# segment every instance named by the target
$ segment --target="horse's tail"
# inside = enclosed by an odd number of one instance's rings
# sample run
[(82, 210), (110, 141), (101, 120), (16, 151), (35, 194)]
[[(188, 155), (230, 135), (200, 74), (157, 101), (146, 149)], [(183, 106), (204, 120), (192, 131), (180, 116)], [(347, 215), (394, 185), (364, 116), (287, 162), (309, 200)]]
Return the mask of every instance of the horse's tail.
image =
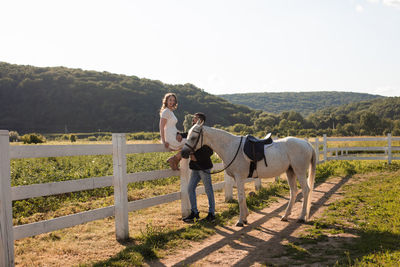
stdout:
[(308, 184), (311, 192), (313, 190), (314, 186), (315, 179), (316, 173), (316, 164), (317, 160), (316, 157), (316, 153), (314, 149), (311, 145), (312, 150), (312, 154), (311, 161), (309, 167)]

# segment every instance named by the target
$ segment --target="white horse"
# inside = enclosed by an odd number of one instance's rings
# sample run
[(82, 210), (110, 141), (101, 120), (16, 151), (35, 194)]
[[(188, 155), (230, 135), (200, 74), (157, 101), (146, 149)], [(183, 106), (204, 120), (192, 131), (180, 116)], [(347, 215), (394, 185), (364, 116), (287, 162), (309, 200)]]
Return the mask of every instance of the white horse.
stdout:
[[(296, 177), (298, 178), (302, 191), (304, 199), (301, 214), (298, 221), (303, 223), (309, 219), (311, 200), (311, 195), (313, 190), (316, 170), (316, 154), (311, 144), (304, 140), (293, 137), (287, 137), (279, 140), (274, 140), (273, 145), (267, 148), (266, 159), (268, 167), (261, 160), (257, 166), (257, 172), (259, 177), (275, 177), (285, 172), (287, 177), (290, 188), (290, 199), (284, 215), (281, 220), (286, 221), (291, 213), (297, 194), (297, 188)], [(247, 217), (249, 214), (246, 202), (245, 195), (244, 184), (249, 172), (249, 163), (243, 154), (244, 138), (234, 135), (222, 130), (205, 126), (199, 122), (189, 130), (187, 140), (182, 151), (182, 156), (186, 158), (193, 152), (198, 149), (203, 145), (207, 145), (215, 151), (223, 161), (226, 166), (226, 170), (227, 174), (235, 179), (237, 186), (240, 213), (240, 217), (236, 225), (243, 226), (243, 223), (247, 224)]]

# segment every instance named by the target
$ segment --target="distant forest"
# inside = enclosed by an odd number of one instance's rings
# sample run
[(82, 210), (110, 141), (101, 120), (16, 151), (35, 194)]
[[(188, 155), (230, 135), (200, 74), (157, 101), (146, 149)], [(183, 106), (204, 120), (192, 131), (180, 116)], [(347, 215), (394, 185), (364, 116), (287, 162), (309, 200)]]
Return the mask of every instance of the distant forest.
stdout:
[(0, 129), (6, 129), (26, 133), (32, 132), (47, 133), (82, 132), (95, 132), (99, 131), (122, 132), (159, 131), (159, 113), (162, 97), (168, 92), (175, 92), (178, 96), (179, 106), (175, 114), (180, 122), (183, 122), (185, 114), (192, 114), (199, 111), (205, 112), (207, 116), (207, 123), (211, 125), (218, 124), (226, 126), (240, 123), (251, 124), (251, 120), (255, 115), (255, 111), (245, 106), (233, 104), (224, 99), (207, 93), (191, 84), (177, 85), (165, 84), (159, 81), (139, 78), (135, 76), (118, 75), (106, 72), (87, 71), (62, 67), (49, 67), (43, 68), (30, 66), (16, 65), (0, 62)]
[[(30, 66), (14, 65), (0, 62), (0, 129), (16, 131), (20, 134), (37, 132), (42, 134), (61, 133), (124, 132), (128, 133), (141, 132), (158, 132), (159, 112), (162, 97), (168, 92), (174, 92), (178, 95), (179, 107), (175, 113), (179, 121), (178, 129), (184, 130), (182, 125), (186, 115), (201, 111), (206, 113), (208, 125), (228, 130), (233, 133), (242, 135), (251, 134), (260, 137), (271, 131), (275, 136), (313, 136), (325, 134), (342, 136), (365, 135), (382, 135), (390, 132), (394, 135), (400, 136), (400, 97), (383, 97), (365, 94), (337, 92), (289, 93), (273, 93), (268, 101), (273, 101), (280, 111), (265, 111), (238, 104), (233, 104), (221, 97), (209, 94), (191, 84), (177, 85), (165, 84), (159, 81), (105, 72), (87, 71), (62, 67), (54, 67), (42, 68)], [(272, 96), (279, 96), (279, 101)]]
[(260, 113), (254, 121), (252, 126), (246, 126), (243, 124), (237, 124), (230, 127), (231, 131), (239, 133), (252, 133), (261, 136), (267, 132), (271, 132), (275, 135), (280, 136), (287, 136), (291, 135), (298, 136), (320, 136), (325, 133), (331, 136), (382, 135), (389, 133), (393, 135), (400, 136), (400, 97), (388, 97), (342, 105), (337, 107), (329, 107), (318, 111), (306, 117), (295, 111), (286, 111), (276, 114), (265, 112)]
[(367, 94), (365, 93), (341, 92), (329, 91), (330, 92), (321, 91), (319, 92), (294, 92), (272, 93), (251, 93), (227, 94), (217, 95), (233, 103), (245, 105), (251, 108), (261, 110), (272, 113), (279, 114), (285, 111), (292, 110), (298, 112), (303, 116), (307, 116), (317, 111), (328, 107), (332, 107), (357, 102), (375, 99), (378, 98), (383, 98), (383, 96)]

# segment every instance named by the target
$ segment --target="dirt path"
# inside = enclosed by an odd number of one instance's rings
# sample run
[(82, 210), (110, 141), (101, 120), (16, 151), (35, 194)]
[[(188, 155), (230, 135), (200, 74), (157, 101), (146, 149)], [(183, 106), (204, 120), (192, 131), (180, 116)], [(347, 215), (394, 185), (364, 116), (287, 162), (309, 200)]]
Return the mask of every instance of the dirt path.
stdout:
[[(174, 251), (174, 254), (169, 255), (155, 262), (152, 262), (148, 265), (155, 266), (186, 266), (190, 265), (197, 266), (259, 266), (262, 264), (275, 265), (290, 265), (289, 259), (285, 259), (284, 254), (285, 250), (284, 243), (295, 239), (298, 234), (304, 229), (305, 225), (297, 223), (296, 220), (300, 213), (302, 202), (297, 201), (288, 222), (284, 222), (280, 221), (281, 216), (283, 215), (287, 204), (287, 199), (282, 198), (278, 202), (274, 203), (269, 207), (256, 212), (251, 212), (247, 220), (251, 223), (243, 228), (232, 225), (216, 228), (216, 234), (200, 242), (190, 242), (189, 249)], [(319, 215), (328, 206), (326, 205), (341, 197), (340, 188), (349, 180), (344, 178), (336, 178), (316, 186), (312, 197), (311, 220)], [(297, 199), (301, 199), (300, 195)]]

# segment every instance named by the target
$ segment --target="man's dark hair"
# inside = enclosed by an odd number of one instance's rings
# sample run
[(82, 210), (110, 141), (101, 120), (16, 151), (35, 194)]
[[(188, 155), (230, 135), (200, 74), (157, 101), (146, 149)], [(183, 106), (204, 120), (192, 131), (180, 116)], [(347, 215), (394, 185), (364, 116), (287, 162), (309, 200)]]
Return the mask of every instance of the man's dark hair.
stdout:
[(206, 121), (206, 117), (204, 113), (200, 112), (198, 112), (193, 115), (197, 116), (201, 121), (205, 122)]

